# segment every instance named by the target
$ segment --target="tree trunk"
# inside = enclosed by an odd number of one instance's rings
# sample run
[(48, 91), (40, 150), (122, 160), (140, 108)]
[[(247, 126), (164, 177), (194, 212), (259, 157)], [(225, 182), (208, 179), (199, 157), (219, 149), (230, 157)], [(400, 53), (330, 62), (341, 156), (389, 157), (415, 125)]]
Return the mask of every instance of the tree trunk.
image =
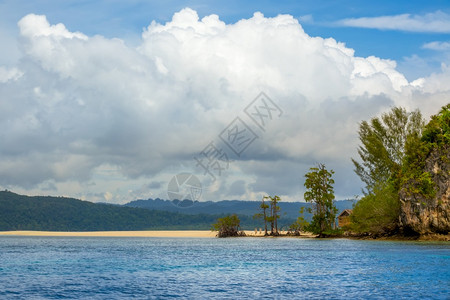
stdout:
[[(268, 234), (267, 231), (267, 218), (266, 211), (266, 207), (264, 207), (263, 210), (265, 229), (265, 236), (269, 235)], [(263, 199), (263, 203), (264, 205), (264, 201)]]

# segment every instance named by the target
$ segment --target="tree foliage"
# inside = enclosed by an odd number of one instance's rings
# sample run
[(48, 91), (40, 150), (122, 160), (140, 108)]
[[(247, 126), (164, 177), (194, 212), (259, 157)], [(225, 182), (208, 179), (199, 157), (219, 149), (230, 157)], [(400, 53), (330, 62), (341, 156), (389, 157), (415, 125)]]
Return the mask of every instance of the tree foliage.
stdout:
[(268, 208), (269, 210), (269, 206), (270, 205), (266, 204), (265, 200), (270, 198), (267, 196), (263, 196), (262, 199), (262, 201), (260, 205), (261, 212), (254, 215), (254, 218), (257, 219), (263, 219), (264, 223), (265, 236), (269, 235), (268, 234), (267, 224), (269, 220), (269, 216), (270, 216), (267, 212)]
[[(280, 217), (279, 213), (280, 211), (280, 206), (277, 204), (281, 201), (281, 197), (274, 195), (276, 196), (264, 196), (260, 206), (261, 212), (254, 215), (254, 218), (262, 218), (264, 222), (265, 231), (265, 235), (268, 235), (267, 223), (270, 223), (271, 229), (270, 235), (278, 235), (278, 220)], [(269, 204), (266, 203), (266, 200), (270, 200)]]
[[(366, 184), (366, 195), (355, 206), (351, 218), (352, 222), (351, 227), (354, 231), (376, 233), (387, 233), (395, 231), (398, 224), (400, 209), (399, 193), (419, 194), (427, 199), (433, 198), (437, 191), (430, 172), (426, 170), (425, 163), (433, 151), (445, 149), (436, 153), (448, 153), (450, 138), (450, 103), (442, 108), (439, 114), (432, 117), (425, 127), (419, 110), (409, 113), (401, 108), (394, 108), (388, 113), (379, 118), (373, 118), (370, 123), (362, 121), (359, 132), (361, 143), (358, 152), (363, 162), (361, 164), (353, 160), (356, 167), (355, 171)], [(444, 164), (449, 162), (445, 155), (441, 159)]]
[(356, 173), (366, 185), (365, 194), (373, 192), (374, 188), (382, 182), (392, 181), (398, 190), (398, 175), (400, 171), (405, 152), (406, 141), (412, 138), (421, 136), (424, 123), (421, 113), (417, 110), (413, 112), (407, 112), (404, 108), (394, 107), (391, 111), (382, 115), (381, 118), (376, 117), (371, 119), (370, 122), (364, 121), (360, 124), (359, 132), (359, 137), (361, 144), (358, 149), (358, 153), (362, 161), (361, 163), (352, 158)]
[(309, 222), (304, 218), (305, 207), (301, 207), (299, 212), (299, 216), (296, 221), (289, 226), (289, 231), (293, 232), (296, 235), (300, 235), (300, 232), (305, 230), (309, 225)]
[(443, 107), (442, 107), (441, 111), (436, 115), (432, 116), (431, 120), (426, 126), (422, 136), (422, 142), (430, 144), (434, 147), (442, 147), (450, 144), (450, 103)]
[(279, 205), (278, 207), (278, 202), (282, 200), (281, 199), (280, 197), (275, 195), (274, 197), (269, 196), (270, 200), (270, 210), (271, 214), (270, 218), (271, 226), (271, 235), (278, 235), (278, 220), (280, 217), (279, 213), (280, 209)]
[(321, 234), (327, 230), (331, 230), (334, 224), (337, 210), (333, 203), (334, 197), (335, 199), (333, 186), (334, 182), (332, 176), (335, 172), (332, 170), (328, 171), (324, 164), (320, 164), (316, 167), (312, 167), (309, 172), (305, 175), (306, 179), (304, 185), (307, 190), (304, 194), (305, 200), (314, 204), (314, 213), (312, 221), (308, 228), (315, 233)]
[[(402, 172), (401, 185), (408, 187), (408, 193), (420, 194), (429, 199), (435, 196), (436, 190), (434, 182), (432, 180), (432, 176), (429, 172), (425, 170), (425, 161), (432, 151), (438, 150), (443, 153), (448, 153), (450, 142), (450, 104), (446, 104), (437, 115), (432, 116), (430, 121), (425, 127), (421, 137), (417, 136), (413, 136), (406, 142), (406, 153), (402, 167)], [(450, 163), (444, 154), (443, 156), (444, 163)]]
[(382, 185), (375, 186), (372, 192), (364, 197), (355, 204), (351, 217), (350, 230), (361, 233), (370, 232), (376, 234), (383, 234), (395, 230), (399, 214), (400, 206), (397, 192), (392, 185)]
[(239, 217), (235, 214), (232, 215), (223, 217), (224, 218), (219, 218), (216, 223), (212, 225), (212, 231), (218, 231), (218, 232), (217, 236), (221, 238), (226, 237), (232, 237), (246, 235), (242, 232), (240, 232), (240, 221)]

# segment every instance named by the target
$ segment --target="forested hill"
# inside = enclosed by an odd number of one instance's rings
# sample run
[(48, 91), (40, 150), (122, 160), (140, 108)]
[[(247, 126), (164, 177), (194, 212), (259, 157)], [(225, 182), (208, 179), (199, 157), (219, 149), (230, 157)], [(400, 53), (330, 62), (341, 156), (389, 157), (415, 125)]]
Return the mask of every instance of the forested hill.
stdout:
[[(127, 203), (125, 206), (168, 211), (173, 212), (179, 212), (185, 214), (197, 214), (201, 213), (208, 214), (231, 214), (235, 213), (241, 215), (253, 216), (254, 214), (259, 212), (260, 201), (254, 201), (230, 200), (224, 200), (215, 202), (209, 201), (192, 203), (192, 201), (186, 200), (182, 202), (158, 199), (150, 199), (146, 200), (138, 200)], [(310, 207), (311, 203), (297, 202), (279, 202), (282, 218), (296, 219), (299, 215), (299, 211), (301, 207)], [(354, 201), (350, 200), (342, 200), (340, 201), (335, 201), (335, 205), (339, 212), (343, 211), (345, 209), (352, 209)], [(312, 215), (305, 211), (305, 218), (311, 221)]]
[[(187, 230), (191, 229), (204, 230), (209, 230), (214, 222), (225, 215), (235, 213), (239, 215), (242, 229), (253, 229), (263, 225), (261, 220), (255, 220), (251, 217), (258, 212), (260, 202), (250, 201), (237, 201), (199, 202), (188, 208), (182, 208), (174, 203), (167, 200), (142, 200), (132, 202), (124, 206), (101, 203), (94, 203), (71, 198), (44, 196), (26, 196), (7, 191), (0, 191), (0, 231), (19, 230), (68, 231), (156, 230)], [(286, 203), (280, 203), (281, 209), (281, 218), (279, 222), (280, 227), (285, 227), (293, 223), (298, 216), (300, 206), (307, 205), (303, 203)], [(351, 207), (352, 201), (336, 201), (339, 210)]]
[[(63, 197), (36, 196), (32, 197), (20, 195), (7, 191), (0, 191), (0, 231), (15, 230), (73, 231), (94, 231), (168, 229), (199, 229), (208, 230), (220, 215), (211, 215), (201, 214), (193, 215), (120, 206), (116, 205), (100, 204)], [(248, 228), (254, 228), (256, 222), (249, 217), (241, 216), (242, 224)]]

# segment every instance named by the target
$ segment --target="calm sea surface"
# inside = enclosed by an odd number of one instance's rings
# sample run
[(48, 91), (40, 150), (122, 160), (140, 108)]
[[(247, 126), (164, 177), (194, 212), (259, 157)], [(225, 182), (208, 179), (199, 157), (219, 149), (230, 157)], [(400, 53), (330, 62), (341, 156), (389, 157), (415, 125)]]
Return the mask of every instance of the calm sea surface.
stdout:
[(420, 299), (427, 298), (450, 299), (450, 243), (425, 243), (370, 241), (297, 239), (293, 238), (237, 238), (233, 239), (149, 238), (15, 237), (0, 237), (0, 299), (121, 299), (125, 298), (144, 299), (186, 298), (197, 299), (259, 299), (263, 298), (290, 299), (314, 298), (321, 299), (401, 299), (405, 298)]

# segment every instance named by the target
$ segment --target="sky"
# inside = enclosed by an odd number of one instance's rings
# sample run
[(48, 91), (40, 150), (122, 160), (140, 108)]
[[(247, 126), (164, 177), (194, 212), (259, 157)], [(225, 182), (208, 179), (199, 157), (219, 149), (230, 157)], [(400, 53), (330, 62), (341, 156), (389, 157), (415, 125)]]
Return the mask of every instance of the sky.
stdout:
[[(385, 113), (396, 105), (411, 111), (419, 108), (427, 120), (450, 100), (450, 3), (446, 1), (214, 1), (57, 1), (53, 0), (19, 1), (0, 1), (0, 188), (30, 195), (68, 196), (97, 202), (124, 203), (137, 199), (170, 198), (174, 181), (194, 177), (201, 187), (201, 201), (230, 199), (259, 200), (265, 195), (279, 195), (285, 201), (303, 201), (305, 172), (321, 162), (334, 171), (336, 199), (348, 199), (360, 195), (363, 184), (354, 173), (351, 158), (357, 158), (359, 122)], [(184, 185), (182, 193), (193, 191)]]

